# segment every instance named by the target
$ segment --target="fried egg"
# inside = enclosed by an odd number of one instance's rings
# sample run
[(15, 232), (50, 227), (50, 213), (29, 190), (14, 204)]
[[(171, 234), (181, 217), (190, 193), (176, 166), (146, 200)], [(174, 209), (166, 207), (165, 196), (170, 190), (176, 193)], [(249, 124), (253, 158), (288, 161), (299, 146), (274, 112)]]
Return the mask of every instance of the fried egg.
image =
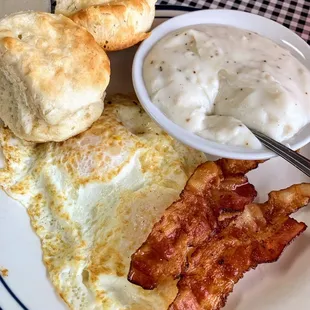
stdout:
[(9, 129), (2, 127), (0, 131), (0, 140), (4, 161), (3, 166), (0, 170), (0, 184), (8, 195), (22, 203), (27, 209), (34, 230), (41, 240), (44, 261), (51, 281), (59, 294), (71, 309), (165, 309), (173, 300), (177, 291), (175, 281), (165, 283), (153, 291), (147, 291), (126, 281), (131, 256), (146, 238), (163, 212), (178, 196), (188, 178), (197, 166), (206, 160), (205, 155), (181, 144), (161, 130), (147, 115), (136, 100), (130, 97), (118, 95), (107, 101), (103, 115), (85, 132), (64, 142), (36, 144), (23, 141), (16, 137)]

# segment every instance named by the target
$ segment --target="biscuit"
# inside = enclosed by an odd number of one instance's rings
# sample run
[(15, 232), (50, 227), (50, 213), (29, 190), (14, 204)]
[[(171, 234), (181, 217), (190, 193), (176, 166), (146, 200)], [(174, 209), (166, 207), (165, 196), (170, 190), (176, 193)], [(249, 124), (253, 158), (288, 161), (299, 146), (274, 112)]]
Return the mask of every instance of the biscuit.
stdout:
[(53, 141), (62, 141), (87, 129), (102, 113), (104, 105), (103, 100), (104, 93), (110, 78), (110, 65), (109, 60), (105, 52), (95, 41), (91, 34), (68, 18), (62, 15), (28, 11), (17, 13), (6, 17), (0, 21), (0, 117), (7, 126), (20, 138), (30, 141), (42, 142)]
[(73, 21), (87, 29), (94, 37), (101, 47), (108, 51), (121, 50), (132, 46), (145, 39), (149, 36), (148, 32), (153, 22), (155, 14), (155, 6), (156, 0), (92, 0), (88, 1), (82, 0), (57, 0), (56, 13), (60, 13), (70, 17)]

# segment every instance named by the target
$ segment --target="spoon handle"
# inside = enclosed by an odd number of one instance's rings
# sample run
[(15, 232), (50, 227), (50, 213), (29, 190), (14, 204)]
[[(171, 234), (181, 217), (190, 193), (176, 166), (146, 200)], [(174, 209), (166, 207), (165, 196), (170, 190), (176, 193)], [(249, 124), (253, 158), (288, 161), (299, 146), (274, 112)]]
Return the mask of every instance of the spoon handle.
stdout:
[(255, 130), (251, 129), (250, 129), (254, 134), (261, 142), (264, 146), (283, 158), (293, 165), (309, 177), (310, 177), (310, 160), (298, 153), (285, 146), (284, 144), (280, 143), (269, 137)]

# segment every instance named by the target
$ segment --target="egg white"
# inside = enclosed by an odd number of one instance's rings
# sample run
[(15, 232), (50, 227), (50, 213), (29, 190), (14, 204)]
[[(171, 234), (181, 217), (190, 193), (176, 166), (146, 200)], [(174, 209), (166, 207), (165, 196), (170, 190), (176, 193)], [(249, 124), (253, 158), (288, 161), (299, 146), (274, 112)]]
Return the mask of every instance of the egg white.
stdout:
[(131, 255), (143, 242), (163, 212), (178, 196), (189, 176), (198, 165), (206, 160), (204, 155), (177, 142), (155, 125), (135, 100), (129, 97), (118, 95), (106, 101), (106, 107), (102, 116), (89, 130), (64, 142), (39, 144), (29, 143), (16, 138), (9, 129), (0, 128), (0, 141), (3, 153), (3, 166), (0, 170), (0, 186), (13, 198), (21, 202), (27, 209), (34, 230), (41, 240), (44, 261), (50, 278), (57, 291), (71, 309), (166, 309), (176, 295), (176, 286), (173, 280), (162, 285), (154, 291), (146, 291), (128, 282), (127, 277)]

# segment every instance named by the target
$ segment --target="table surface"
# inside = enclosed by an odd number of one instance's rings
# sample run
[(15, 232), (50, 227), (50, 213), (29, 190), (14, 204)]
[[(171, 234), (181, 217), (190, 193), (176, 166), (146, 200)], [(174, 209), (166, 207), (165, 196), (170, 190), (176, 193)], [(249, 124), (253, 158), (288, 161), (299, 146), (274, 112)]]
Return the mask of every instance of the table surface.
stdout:
[(273, 20), (289, 28), (295, 32), (310, 44), (310, 0), (273, 0), (269, 1), (263, 0), (200, 0), (185, 0), (181, 1), (175, 0), (168, 0), (166, 1), (157, 1), (157, 4), (176, 5), (190, 6), (195, 8), (204, 9), (231, 9), (244, 11), (260, 15)]

